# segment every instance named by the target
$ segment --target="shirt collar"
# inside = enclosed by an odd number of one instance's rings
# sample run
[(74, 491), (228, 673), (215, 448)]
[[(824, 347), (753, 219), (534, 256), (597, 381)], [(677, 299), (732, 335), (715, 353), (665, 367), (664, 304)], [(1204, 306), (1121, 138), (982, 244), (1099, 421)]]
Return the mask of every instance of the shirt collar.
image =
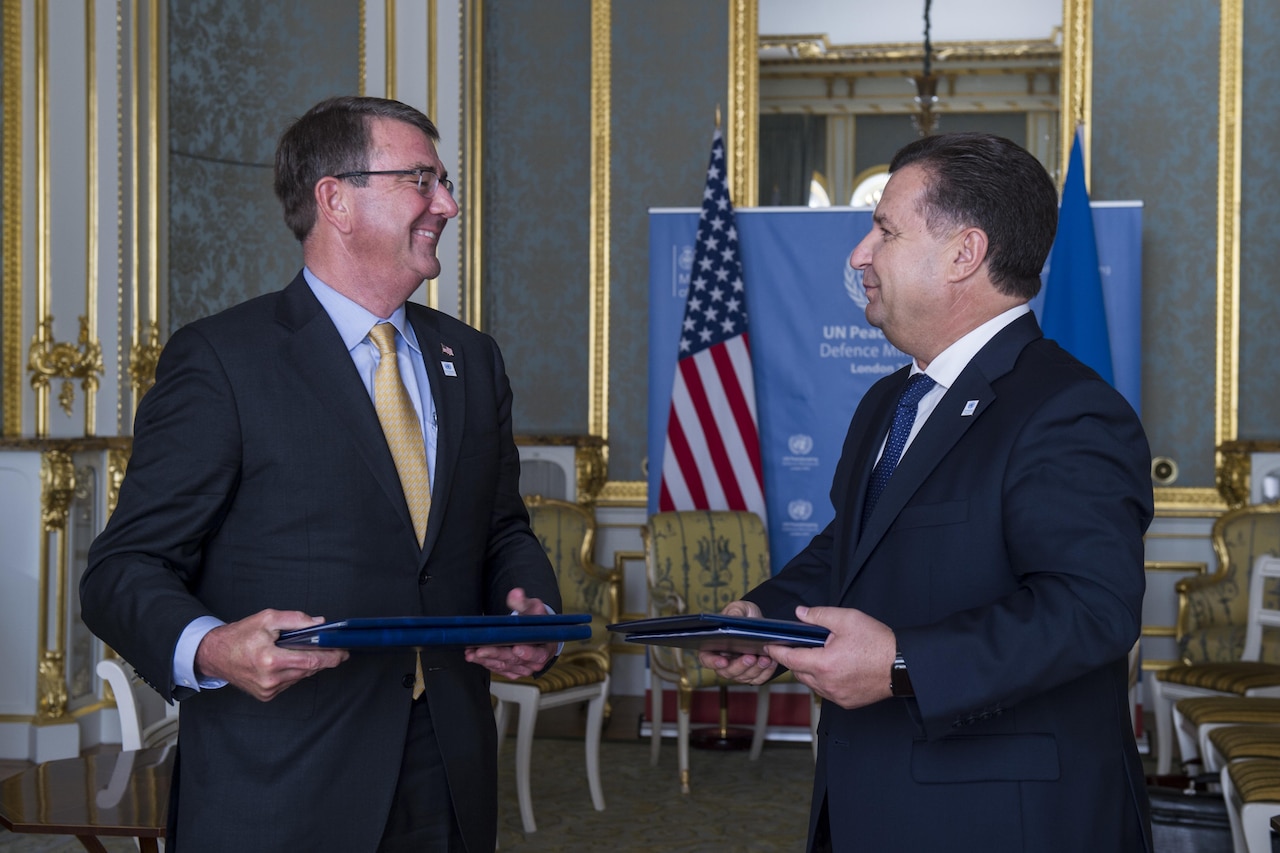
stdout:
[(322, 281), (309, 268), (303, 267), (304, 278), (318, 300), (335, 325), (349, 352), (366, 339), (371, 328), (379, 322), (389, 322), (400, 332), (412, 350), (421, 353), (413, 328), (407, 321), (405, 305), (400, 305), (388, 318), (380, 318)]
[(977, 327), (956, 341), (931, 361), (927, 371), (920, 371), (913, 359), (911, 374), (926, 372), (938, 385), (949, 388), (972, 359), (995, 335), (1018, 318), (1030, 312), (1030, 306), (1024, 303), (1007, 310)]

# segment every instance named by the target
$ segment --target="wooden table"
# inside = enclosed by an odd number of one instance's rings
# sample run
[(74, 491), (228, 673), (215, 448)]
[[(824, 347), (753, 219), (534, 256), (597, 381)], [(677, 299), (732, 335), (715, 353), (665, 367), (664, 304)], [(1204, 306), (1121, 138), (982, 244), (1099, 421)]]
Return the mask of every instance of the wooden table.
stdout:
[(164, 837), (173, 756), (171, 746), (128, 752), (105, 752), (43, 763), (0, 781), (0, 824), (17, 833), (74, 835), (90, 853), (107, 853), (99, 836), (137, 837), (142, 853), (158, 852), (158, 839)]

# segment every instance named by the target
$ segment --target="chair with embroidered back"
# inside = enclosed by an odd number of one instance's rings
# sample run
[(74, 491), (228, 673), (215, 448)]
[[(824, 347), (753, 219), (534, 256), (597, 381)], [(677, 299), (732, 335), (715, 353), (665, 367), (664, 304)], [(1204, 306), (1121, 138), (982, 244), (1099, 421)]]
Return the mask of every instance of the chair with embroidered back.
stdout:
[(531, 526), (555, 570), (562, 599), (562, 613), (591, 614), (591, 637), (566, 643), (556, 663), (539, 677), (510, 680), (498, 677), (491, 679), (490, 692), (495, 701), (495, 721), (500, 740), (504, 736), (509, 706), (518, 707), (516, 754), (516, 789), (525, 833), (536, 832), (531, 796), (532, 742), (539, 710), (566, 705), (586, 703), (585, 747), (588, 782), (594, 808), (598, 811), (605, 809), (599, 773), (599, 746), (604, 720), (607, 716), (611, 662), (609, 648), (610, 635), (605, 626), (618, 620), (620, 573), (597, 566), (593, 559), (596, 525), (592, 512), (576, 504), (534, 495), (525, 497)]
[(1246, 569), (1233, 569), (1230, 585), (1245, 584), (1246, 621), (1242, 627), (1241, 646), (1233, 659), (1188, 662), (1156, 673), (1152, 693), (1157, 732), (1157, 774), (1167, 774), (1172, 766), (1173, 743), (1176, 736), (1183, 765), (1200, 764), (1199, 727), (1208, 722), (1207, 709), (1212, 705), (1214, 721), (1220, 719), (1220, 701), (1203, 701), (1218, 697), (1280, 697), (1280, 657), (1277, 653), (1278, 632), (1264, 630), (1276, 626), (1280, 608), (1280, 596), (1276, 596), (1276, 583), (1280, 583), (1279, 562), (1263, 550), (1271, 526), (1258, 524), (1259, 519), (1280, 523), (1280, 514), (1268, 511), (1260, 514), (1235, 512), (1223, 516), (1215, 526), (1215, 546), (1222, 544), (1218, 559), (1239, 558), (1251, 550), (1257, 555)]
[[(650, 599), (649, 615), (654, 617), (696, 613), (716, 613), (771, 576), (767, 535), (761, 519), (752, 512), (700, 511), (661, 512), (651, 517), (643, 532)], [(689, 793), (689, 743), (693, 691), (714, 686), (720, 690), (720, 729), (727, 728), (728, 682), (700, 663), (697, 654), (677, 647), (648, 646), (651, 683), (651, 762), (657, 764), (662, 734), (663, 682), (677, 686), (677, 738), (679, 777), (683, 793)], [(761, 753), (768, 722), (769, 684), (757, 688), (756, 714), (753, 728), (750, 757), (755, 760)], [(811, 736), (816, 732), (818, 706), (816, 697), (810, 694)], [(792, 680), (789, 672), (772, 683)]]
[(588, 657), (598, 660), (606, 673), (611, 671), (610, 641), (611, 635), (606, 626), (619, 620), (621, 573), (615, 569), (606, 569), (594, 562), (596, 522), (591, 511), (575, 503), (534, 495), (526, 495), (524, 500), (530, 516), (530, 524), (556, 572), (562, 599), (562, 613), (591, 613), (591, 636), (584, 640), (567, 643), (561, 654), (562, 661)]

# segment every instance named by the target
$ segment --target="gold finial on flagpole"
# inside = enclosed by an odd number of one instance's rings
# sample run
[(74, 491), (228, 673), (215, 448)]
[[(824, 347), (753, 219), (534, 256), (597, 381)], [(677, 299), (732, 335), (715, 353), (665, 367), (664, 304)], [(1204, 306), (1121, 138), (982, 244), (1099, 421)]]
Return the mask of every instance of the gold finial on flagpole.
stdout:
[(715, 110), (715, 127), (718, 131), (721, 129), (721, 109), (719, 104), (717, 103)]

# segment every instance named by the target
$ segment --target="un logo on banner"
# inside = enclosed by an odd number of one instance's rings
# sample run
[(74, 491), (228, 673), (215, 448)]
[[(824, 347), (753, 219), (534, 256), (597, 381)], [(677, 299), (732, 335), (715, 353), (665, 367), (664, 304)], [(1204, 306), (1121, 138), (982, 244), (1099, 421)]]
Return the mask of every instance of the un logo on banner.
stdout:
[(863, 284), (863, 271), (849, 266), (847, 259), (844, 265), (844, 287), (850, 299), (862, 309), (866, 308), (869, 302)]
[(695, 250), (693, 245), (687, 245), (682, 247), (679, 254), (677, 263), (681, 272), (687, 273), (692, 269), (695, 258)]
[(813, 506), (810, 501), (802, 499), (797, 499), (789, 502), (788, 507), (788, 515), (794, 521), (806, 521), (812, 516)]
[(807, 455), (812, 451), (813, 445), (813, 440), (811, 436), (800, 434), (789, 436), (788, 443), (788, 449), (791, 454), (797, 456), (803, 456)]

